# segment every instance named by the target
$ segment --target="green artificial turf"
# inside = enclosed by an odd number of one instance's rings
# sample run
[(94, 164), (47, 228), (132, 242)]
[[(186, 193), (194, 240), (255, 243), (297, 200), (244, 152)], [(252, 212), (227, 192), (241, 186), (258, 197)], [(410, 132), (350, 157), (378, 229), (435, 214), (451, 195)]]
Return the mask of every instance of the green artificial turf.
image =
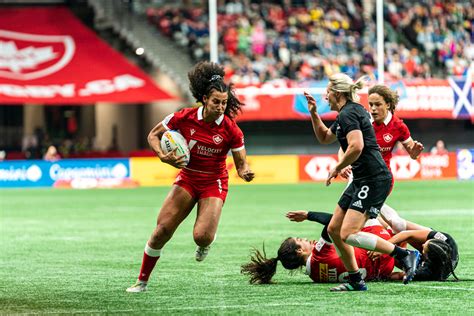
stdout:
[(301, 271), (291, 275), (279, 264), (273, 285), (249, 285), (246, 277), (240, 274), (240, 265), (248, 260), (251, 247), (261, 247), (264, 241), (268, 256), (275, 257), (278, 246), (288, 235), (318, 239), (322, 226), (313, 222), (293, 223), (284, 218), (285, 211), (298, 209), (327, 210), (332, 212), (344, 185), (338, 182), (327, 188), (322, 184), (272, 185), (243, 185), (231, 187), (219, 227), (217, 239), (205, 261), (198, 264), (194, 258), (195, 245), (192, 239), (195, 210), (182, 224), (165, 248), (150, 280), (148, 292), (136, 294), (126, 293), (125, 289), (135, 281), (140, 267), (144, 246), (154, 226), (159, 208), (169, 188), (149, 188), (106, 190), (8, 189), (0, 191), (0, 314), (36, 313), (58, 313), (181, 314), (279, 314), (296, 315), (311, 314), (346, 315), (361, 314), (472, 315), (474, 291), (474, 252), (472, 242), (474, 235), (474, 182), (444, 181), (443, 182), (398, 182), (392, 194), (387, 202), (406, 218), (451, 234), (458, 241), (460, 262), (456, 271), (461, 282), (414, 282), (406, 286), (399, 283), (377, 282), (369, 284), (369, 291), (362, 293), (330, 293), (328, 284), (314, 284)]

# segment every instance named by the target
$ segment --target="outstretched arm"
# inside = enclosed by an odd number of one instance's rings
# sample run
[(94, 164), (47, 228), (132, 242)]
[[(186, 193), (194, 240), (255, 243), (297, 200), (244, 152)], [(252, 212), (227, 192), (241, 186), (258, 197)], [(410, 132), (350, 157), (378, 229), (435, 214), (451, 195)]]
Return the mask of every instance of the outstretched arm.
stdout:
[(390, 238), (389, 241), (390, 242), (394, 244), (398, 244), (403, 242), (423, 244), (428, 238), (428, 234), (430, 233), (430, 230), (407, 230), (409, 231), (404, 231), (397, 234)]
[(314, 221), (324, 225), (324, 227), (321, 233), (321, 237), (328, 242), (332, 242), (327, 231), (327, 227), (332, 218), (332, 214), (323, 212), (316, 212), (301, 210), (299, 211), (291, 211), (286, 214), (286, 217), (292, 221), (301, 222), (305, 220)]
[(291, 221), (300, 222), (305, 220), (314, 221), (319, 223), (323, 225), (328, 225), (332, 217), (332, 214), (323, 212), (315, 212), (302, 210), (299, 210), (295, 211), (289, 211), (286, 215), (287, 218)]
[(317, 108), (316, 101), (313, 96), (306, 92), (303, 93), (306, 98), (308, 103), (308, 109), (311, 115), (311, 119), (314, 133), (316, 137), (321, 144), (328, 144), (332, 143), (336, 141), (336, 135), (332, 133), (332, 132), (323, 122), (317, 112)]

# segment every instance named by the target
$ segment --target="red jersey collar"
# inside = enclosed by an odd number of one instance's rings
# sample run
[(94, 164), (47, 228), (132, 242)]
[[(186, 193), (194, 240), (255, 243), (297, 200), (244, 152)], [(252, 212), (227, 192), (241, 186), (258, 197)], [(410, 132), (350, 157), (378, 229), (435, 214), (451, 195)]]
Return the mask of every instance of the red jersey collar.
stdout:
[[(204, 107), (202, 106), (201, 106), (198, 108), (197, 115), (198, 120), (203, 120), (203, 111)], [(224, 113), (215, 120), (215, 122), (218, 125), (220, 125), (224, 119)]]
[[(391, 112), (389, 110), (387, 116), (383, 122), (383, 123), (386, 127), (390, 122), (393, 116)], [(372, 116), (371, 114), (370, 116), (370, 120), (372, 124), (374, 121), (373, 117)]]
[(390, 122), (393, 116), (391, 112), (389, 110), (387, 116), (383, 122), (386, 127)]

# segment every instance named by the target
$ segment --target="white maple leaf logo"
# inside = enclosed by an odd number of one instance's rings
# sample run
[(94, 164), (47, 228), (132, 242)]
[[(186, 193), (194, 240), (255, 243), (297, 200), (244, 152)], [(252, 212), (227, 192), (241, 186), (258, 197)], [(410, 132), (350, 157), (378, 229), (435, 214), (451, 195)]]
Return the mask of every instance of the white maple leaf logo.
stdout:
[(20, 49), (19, 50), (14, 41), (0, 41), (0, 68), (5, 68), (14, 73), (21, 73), (25, 69), (35, 69), (40, 64), (57, 58), (58, 54), (54, 52), (52, 46), (47, 46), (38, 48), (30, 46)]

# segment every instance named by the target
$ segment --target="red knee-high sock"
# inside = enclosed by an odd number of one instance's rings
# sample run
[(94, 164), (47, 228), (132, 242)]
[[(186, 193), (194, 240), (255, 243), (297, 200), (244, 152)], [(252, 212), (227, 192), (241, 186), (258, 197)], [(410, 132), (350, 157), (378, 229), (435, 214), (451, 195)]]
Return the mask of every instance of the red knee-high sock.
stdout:
[(161, 249), (158, 250), (150, 248), (147, 243), (144, 253), (142, 263), (138, 280), (147, 282), (161, 254)]

